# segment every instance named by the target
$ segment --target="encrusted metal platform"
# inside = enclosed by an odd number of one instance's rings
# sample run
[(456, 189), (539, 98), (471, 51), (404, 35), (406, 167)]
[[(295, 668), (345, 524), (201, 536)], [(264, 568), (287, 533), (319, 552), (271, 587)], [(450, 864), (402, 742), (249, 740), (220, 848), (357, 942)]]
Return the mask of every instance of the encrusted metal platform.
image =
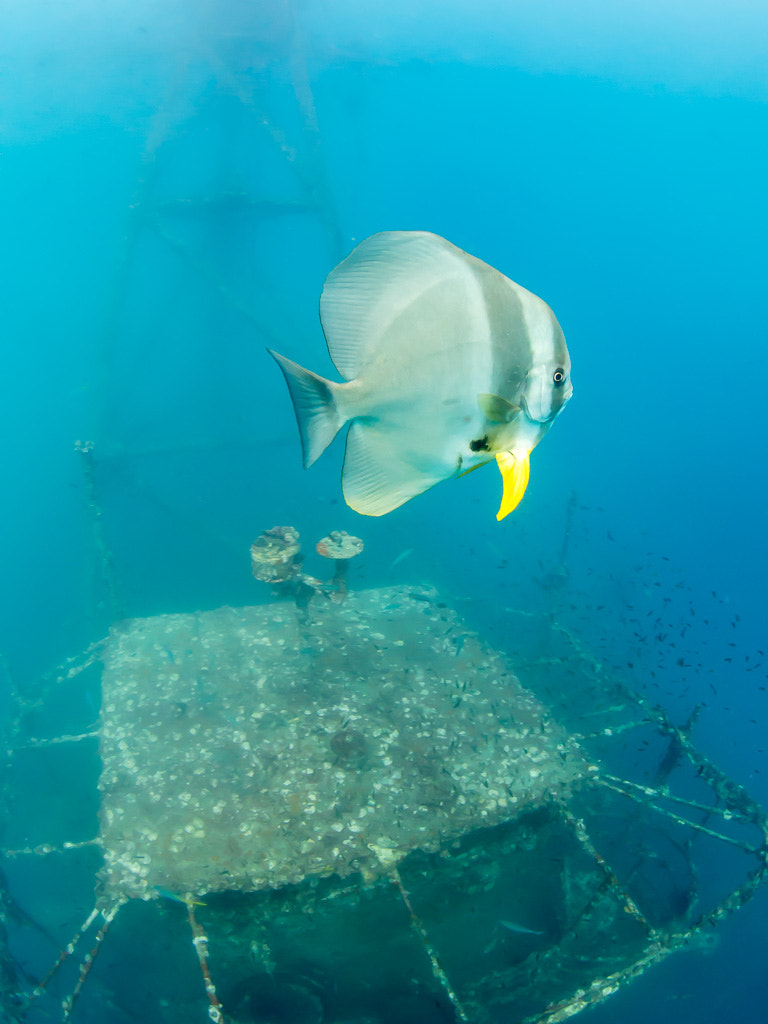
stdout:
[[(106, 639), (54, 672), (38, 698), (20, 706), (3, 792), (7, 814), (0, 894), (0, 978), (9, 993), (8, 1020), (20, 1023), (154, 1019), (160, 1005), (166, 1024), (260, 1024), (273, 1019), (299, 1024), (456, 1024), (556, 1024), (603, 1000), (674, 951), (709, 942), (715, 924), (747, 902), (767, 871), (768, 819), (760, 807), (693, 746), (689, 724), (680, 727), (615, 678), (554, 616), (504, 611), (505, 654), (492, 650), (430, 587), (397, 587), (355, 593), (313, 581), (309, 589), (283, 584), (283, 599), (266, 605), (137, 619), (118, 623)], [(38, 965), (24, 956), (34, 934), (51, 957)]]
[(290, 603), (130, 620), (114, 628), (104, 649), (101, 755), (101, 837), (105, 855), (104, 900), (155, 895), (155, 887), (195, 896), (228, 889), (243, 891), (298, 882), (307, 875), (362, 873), (368, 879), (386, 870), (414, 849), (429, 851), (478, 827), (499, 824), (551, 797), (562, 798), (588, 767), (577, 746), (502, 661), (429, 592), (400, 587), (350, 594), (345, 604), (315, 604), (311, 618), (301, 619)]

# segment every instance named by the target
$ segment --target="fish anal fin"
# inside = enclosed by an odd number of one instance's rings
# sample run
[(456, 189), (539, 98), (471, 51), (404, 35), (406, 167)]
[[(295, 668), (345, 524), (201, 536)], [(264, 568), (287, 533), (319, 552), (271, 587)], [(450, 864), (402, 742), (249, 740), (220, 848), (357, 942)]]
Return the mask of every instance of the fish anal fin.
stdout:
[(519, 455), (509, 452), (501, 452), (495, 456), (502, 476), (503, 484), (503, 492), (501, 504), (496, 519), (500, 521), (516, 508), (524, 494), (528, 483), (530, 471), (530, 456), (528, 452)]
[(445, 471), (439, 465), (433, 473), (418, 469), (404, 454), (401, 447), (402, 437), (399, 432), (385, 430), (378, 425), (353, 420), (348, 435), (342, 477), (342, 487), (345, 500), (354, 511), (369, 516), (383, 516), (445, 478)]

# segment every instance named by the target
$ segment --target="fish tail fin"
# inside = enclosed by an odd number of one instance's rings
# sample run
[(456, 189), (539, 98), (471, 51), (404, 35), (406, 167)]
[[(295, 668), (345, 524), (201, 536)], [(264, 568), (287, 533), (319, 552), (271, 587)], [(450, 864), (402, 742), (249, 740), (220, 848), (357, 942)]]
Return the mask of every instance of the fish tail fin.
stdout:
[(268, 351), (280, 366), (286, 381), (293, 404), (301, 439), (304, 468), (311, 466), (330, 444), (345, 421), (338, 409), (335, 394), (336, 384), (310, 371), (272, 350)]

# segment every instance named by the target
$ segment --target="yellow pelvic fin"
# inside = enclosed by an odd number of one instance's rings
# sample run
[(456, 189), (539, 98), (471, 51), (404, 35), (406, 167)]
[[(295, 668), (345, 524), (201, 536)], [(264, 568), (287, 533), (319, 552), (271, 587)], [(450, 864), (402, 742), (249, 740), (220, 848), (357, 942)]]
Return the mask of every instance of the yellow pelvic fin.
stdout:
[(500, 521), (516, 508), (523, 496), (528, 483), (530, 471), (530, 458), (527, 452), (522, 459), (510, 452), (501, 452), (496, 454), (496, 459), (503, 479), (503, 492), (501, 504), (496, 518)]

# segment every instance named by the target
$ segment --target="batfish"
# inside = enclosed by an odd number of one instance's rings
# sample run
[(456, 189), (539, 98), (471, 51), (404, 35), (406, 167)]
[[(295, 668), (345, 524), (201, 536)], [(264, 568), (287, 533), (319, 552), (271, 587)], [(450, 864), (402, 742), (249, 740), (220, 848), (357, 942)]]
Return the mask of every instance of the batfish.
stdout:
[(343, 497), (353, 510), (369, 516), (383, 516), (438, 483), (496, 460), (504, 480), (499, 521), (517, 506), (528, 484), (530, 454), (572, 395), (570, 360), (563, 333), (548, 304), (488, 265), (435, 234), (418, 231), (379, 232), (360, 243), (326, 278), (320, 302), (320, 317), (330, 356), (344, 382), (329, 381), (271, 350), (286, 379), (297, 417), (305, 468), (313, 464), (344, 425), (349, 424), (342, 478)]

